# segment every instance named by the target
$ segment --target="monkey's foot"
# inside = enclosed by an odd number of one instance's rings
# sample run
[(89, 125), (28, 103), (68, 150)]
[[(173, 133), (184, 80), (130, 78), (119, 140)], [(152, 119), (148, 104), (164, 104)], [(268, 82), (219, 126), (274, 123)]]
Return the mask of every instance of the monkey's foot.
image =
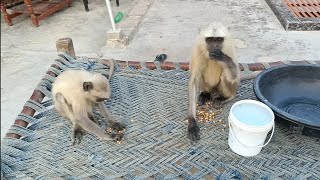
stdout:
[(81, 141), (83, 136), (85, 133), (82, 129), (78, 128), (79, 129), (74, 129), (72, 137), (72, 145), (79, 144), (80, 144)]
[(216, 109), (220, 109), (224, 106), (225, 102), (225, 100), (221, 100), (221, 98), (217, 98), (219, 99), (215, 99), (213, 102), (213, 107)]
[(196, 142), (198, 140), (200, 140), (200, 129), (197, 124), (194, 118), (190, 118), (189, 116), (188, 132), (188, 138), (190, 139), (191, 143)]
[(223, 95), (217, 90), (215, 88), (211, 94), (211, 100), (213, 100), (214, 102), (214, 100), (222, 97)]
[(204, 105), (206, 102), (211, 100), (211, 94), (208, 92), (201, 92), (198, 98), (199, 104), (200, 105)]

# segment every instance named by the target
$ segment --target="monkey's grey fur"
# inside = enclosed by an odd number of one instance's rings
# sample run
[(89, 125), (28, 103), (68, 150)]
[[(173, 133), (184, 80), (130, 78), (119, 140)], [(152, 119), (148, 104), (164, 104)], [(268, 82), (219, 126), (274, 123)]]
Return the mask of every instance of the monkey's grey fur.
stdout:
[[(110, 127), (117, 131), (122, 131), (125, 126), (112, 120), (111, 116), (103, 102), (111, 97), (111, 91), (109, 81), (105, 76), (99, 73), (93, 73), (83, 70), (68, 70), (61, 73), (56, 79), (52, 87), (52, 95), (55, 107), (60, 115), (70, 120), (73, 125), (72, 141), (74, 145), (78, 139), (79, 144), (84, 130), (95, 135), (102, 140), (113, 140), (107, 132), (107, 131), (99, 127), (93, 117), (93, 106), (98, 104), (99, 111), (105, 118), (109, 127)], [(110, 62), (109, 79), (112, 76), (114, 68), (114, 61)], [(122, 137), (116, 136), (117, 140)]]
[(235, 98), (237, 89), (238, 89), (240, 81), (240, 74), (237, 61), (234, 56), (233, 44), (228, 31), (220, 22), (214, 22), (201, 29), (193, 50), (192, 59), (190, 67), (190, 78), (188, 86), (189, 99), (188, 120), (188, 136), (192, 143), (200, 139), (199, 131), (200, 130), (195, 119), (196, 115), (196, 108), (197, 98), (199, 95), (199, 103), (202, 104), (209, 100), (212, 101), (216, 108), (220, 108), (226, 103)]

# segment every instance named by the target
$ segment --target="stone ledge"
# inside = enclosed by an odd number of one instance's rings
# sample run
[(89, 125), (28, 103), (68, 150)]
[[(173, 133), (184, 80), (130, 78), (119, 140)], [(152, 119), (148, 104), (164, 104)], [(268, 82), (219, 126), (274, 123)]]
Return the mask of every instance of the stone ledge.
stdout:
[(107, 40), (107, 45), (105, 45), (109, 48), (121, 48), (121, 49), (126, 47), (128, 44), (126, 39), (123, 39), (119, 40)]
[(136, 17), (127, 17), (125, 21), (119, 24), (118, 28), (119, 26), (119, 28), (124, 30), (130, 28), (137, 28), (141, 22), (142, 18), (143, 17), (139, 17), (140, 16)]
[(131, 17), (134, 16), (140, 16), (140, 17), (144, 16), (147, 12), (147, 11), (152, 3), (154, 1), (152, 0), (140, 0), (140, 2), (134, 6), (134, 8), (130, 11), (131, 12), (127, 15)]

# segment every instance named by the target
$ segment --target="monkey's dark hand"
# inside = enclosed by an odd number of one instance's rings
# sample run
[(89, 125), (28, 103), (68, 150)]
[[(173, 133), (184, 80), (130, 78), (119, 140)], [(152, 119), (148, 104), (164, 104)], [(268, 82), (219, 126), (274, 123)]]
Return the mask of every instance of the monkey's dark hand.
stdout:
[(121, 143), (121, 142), (123, 139), (124, 135), (125, 125), (121, 123), (114, 121), (110, 121), (109, 124), (109, 128), (106, 130), (107, 132), (114, 141), (114, 142)]
[(125, 125), (121, 123), (113, 121), (113, 122), (110, 123), (110, 128), (113, 130), (118, 131), (116, 132), (123, 131), (125, 129)]
[(220, 49), (214, 49), (211, 53), (210, 51), (209, 57), (210, 55), (210, 59), (212, 59), (220, 61), (225, 61), (225, 62), (229, 60), (231, 60), (231, 58), (223, 53)]
[(190, 117), (189, 118), (188, 123), (189, 121), (188, 128), (188, 138), (190, 139), (191, 143), (195, 142), (200, 139), (200, 129), (197, 124), (194, 118)]
[(210, 59), (221, 60), (223, 57), (223, 52), (219, 49), (213, 49), (210, 53), (209, 55)]
[(110, 135), (114, 142), (120, 143), (123, 139), (124, 135), (122, 134), (112, 134)]

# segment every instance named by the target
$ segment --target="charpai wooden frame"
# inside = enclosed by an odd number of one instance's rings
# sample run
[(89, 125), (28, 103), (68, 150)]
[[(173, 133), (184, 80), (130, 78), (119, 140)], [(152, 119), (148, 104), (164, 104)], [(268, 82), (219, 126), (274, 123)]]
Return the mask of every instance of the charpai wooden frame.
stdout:
[[(58, 52), (65, 52), (69, 54), (73, 57), (76, 57), (73, 45), (72, 39), (68, 38), (64, 38), (57, 40), (56, 45)], [(266, 65), (271, 67), (281, 65), (285, 63), (279, 61), (278, 62), (262, 63), (240, 64), (240, 70), (243, 71), (247, 69), (251, 71), (259, 71), (263, 70), (267, 68)], [(125, 67), (129, 66), (138, 69), (142, 68), (140, 62), (136, 61), (121, 61), (117, 60), (116, 63), (120, 65), (121, 67)], [(41, 103), (45, 96), (42, 92), (38, 90), (34, 90), (29, 100), (37, 101), (35, 102)], [(171, 70), (176, 68), (176, 64), (172, 62), (160, 62), (160, 66), (162, 70)], [(30, 116), (34, 116), (36, 110), (26, 106), (24, 106), (21, 112), (22, 113)], [(25, 127), (29, 126), (27, 122), (21, 119), (16, 119), (14, 124), (20, 126)], [(152, 70), (157, 68), (154, 62), (145, 62), (146, 68)], [(184, 62), (180, 62), (179, 65), (182, 70), (189, 70), (189, 63)], [(18, 139), (22, 137), (18, 134), (12, 133), (7, 133), (5, 137)], [(309, 61), (289, 61), (293, 64), (309, 64)], [(56, 77), (55, 73), (47, 70), (46, 74)], [(110, 62), (107, 60), (102, 60), (102, 63), (107, 64)], [(320, 65), (320, 61), (313, 61)], [(51, 66), (56, 67), (56, 64)], [(95, 59), (90, 59), (93, 60)]]

